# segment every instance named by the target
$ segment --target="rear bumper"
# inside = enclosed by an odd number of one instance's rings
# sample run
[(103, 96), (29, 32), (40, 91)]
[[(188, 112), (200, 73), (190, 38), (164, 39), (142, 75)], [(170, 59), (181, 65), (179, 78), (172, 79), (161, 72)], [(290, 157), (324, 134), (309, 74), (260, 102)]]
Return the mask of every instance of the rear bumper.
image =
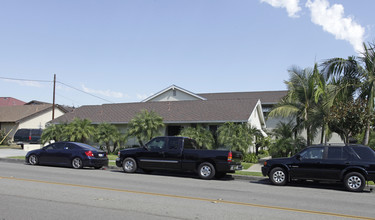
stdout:
[(91, 158), (84, 161), (84, 166), (91, 167), (97, 167), (108, 166), (108, 158)]
[(216, 164), (216, 168), (217, 172), (228, 173), (233, 173), (237, 170), (242, 170), (242, 166), (241, 163), (233, 162), (230, 163), (226, 162), (224, 163), (220, 163)]

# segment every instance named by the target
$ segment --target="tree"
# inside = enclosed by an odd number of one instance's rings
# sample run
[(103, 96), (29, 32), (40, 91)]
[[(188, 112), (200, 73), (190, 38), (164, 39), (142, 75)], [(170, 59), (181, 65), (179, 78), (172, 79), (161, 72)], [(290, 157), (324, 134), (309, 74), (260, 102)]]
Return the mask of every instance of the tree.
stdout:
[(269, 152), (272, 157), (287, 157), (294, 154), (299, 151), (306, 146), (305, 144), (306, 142), (303, 137), (299, 136), (295, 137), (294, 130), (294, 124), (291, 122), (286, 123), (282, 122), (279, 122), (276, 127), (273, 131), (273, 135), (275, 138), (274, 142), (270, 145)]
[(344, 141), (348, 144), (350, 138), (355, 136), (359, 134), (366, 127), (367, 121), (373, 121), (374, 117), (367, 114), (366, 106), (364, 102), (358, 99), (359, 100), (347, 102), (341, 102), (337, 104), (332, 107), (331, 112), (328, 118), (328, 124), (331, 130), (339, 134)]
[[(352, 56), (347, 59), (339, 58), (335, 58), (328, 60), (324, 63), (325, 69), (326, 74), (332, 79), (336, 79), (342, 81), (347, 81), (349, 86), (347, 94), (351, 99), (356, 98), (355, 93), (359, 94), (359, 98), (366, 102), (366, 112), (370, 115), (374, 114), (375, 83), (375, 43), (363, 43), (363, 51), (359, 57)], [(369, 137), (371, 126), (371, 122), (367, 121), (365, 128), (365, 135), (363, 140), (363, 144), (367, 145), (369, 141)]]
[(155, 112), (153, 111), (143, 110), (135, 116), (130, 122), (129, 125), (128, 136), (132, 136), (136, 137), (141, 146), (144, 143), (142, 142), (151, 140), (154, 136), (160, 135), (159, 130), (160, 128), (164, 127), (163, 118), (160, 116)]
[(310, 116), (315, 105), (316, 78), (314, 75), (314, 70), (310, 68), (302, 69), (297, 67), (293, 67), (287, 71), (290, 73), (290, 80), (285, 82), (288, 87), (288, 92), (286, 96), (273, 108), (269, 114), (269, 117), (281, 116), (286, 117), (294, 118), (296, 121), (296, 131), (295, 136), (297, 136), (297, 130), (301, 131), (303, 128), (306, 129), (307, 137), (307, 145), (311, 145), (314, 134), (313, 125), (314, 121), (310, 120)]
[(69, 141), (74, 141), (83, 143), (87, 143), (95, 134), (95, 129), (92, 125), (90, 120), (86, 119), (82, 119), (76, 118), (67, 126), (65, 131)]
[(218, 140), (219, 144), (229, 147), (233, 150), (242, 151), (240, 152), (245, 153), (249, 150), (249, 146), (253, 144), (254, 136), (254, 130), (247, 124), (236, 124), (232, 122), (226, 122), (226, 123), (218, 128)]
[(198, 125), (196, 128), (191, 127), (187, 127), (182, 130), (179, 136), (181, 136), (188, 137), (193, 139), (197, 142), (199, 146), (205, 147), (208, 149), (212, 149), (214, 145), (214, 138), (211, 132), (203, 127)]
[(96, 139), (99, 143), (101, 145), (105, 144), (104, 145), (105, 150), (106, 148), (107, 153), (111, 153), (110, 145), (113, 144), (113, 147), (112, 152), (115, 151), (118, 144), (116, 144), (119, 140), (121, 137), (121, 135), (119, 131), (116, 126), (111, 124), (105, 123), (100, 123), (97, 128)]
[(46, 143), (52, 140), (57, 141), (55, 142), (62, 141), (67, 141), (68, 139), (66, 132), (67, 132), (66, 130), (67, 124), (50, 124), (44, 129), (42, 134), (41, 137), (41, 143)]

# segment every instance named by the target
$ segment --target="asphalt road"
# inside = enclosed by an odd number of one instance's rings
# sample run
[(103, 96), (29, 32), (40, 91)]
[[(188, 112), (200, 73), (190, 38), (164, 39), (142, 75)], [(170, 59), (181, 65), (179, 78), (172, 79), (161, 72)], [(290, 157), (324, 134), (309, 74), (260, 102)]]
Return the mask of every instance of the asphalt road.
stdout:
[(102, 170), (88, 169), (76, 170), (69, 168), (65, 168), (42, 166), (34, 166), (0, 161), (0, 220), (22, 219), (133, 219), (269, 219), (375, 219), (375, 213), (374, 205), (375, 199), (375, 193), (370, 192), (356, 193), (347, 192), (339, 185), (319, 185), (309, 184), (280, 187), (270, 185), (267, 180), (250, 181), (246, 180), (234, 180), (229, 176), (223, 180), (215, 180), (207, 181), (196, 178), (195, 175), (185, 174), (158, 173), (154, 174), (127, 174), (114, 170)]

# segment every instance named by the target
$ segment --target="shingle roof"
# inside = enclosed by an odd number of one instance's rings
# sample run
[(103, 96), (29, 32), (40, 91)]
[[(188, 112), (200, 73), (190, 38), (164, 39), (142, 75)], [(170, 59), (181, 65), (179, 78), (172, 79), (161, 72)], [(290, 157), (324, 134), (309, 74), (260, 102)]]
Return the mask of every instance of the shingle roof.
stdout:
[(274, 104), (278, 103), (281, 99), (283, 97), (287, 94), (287, 93), (286, 89), (282, 91), (269, 91), (249, 92), (241, 92), (221, 93), (206, 93), (196, 94), (203, 97), (209, 100), (215, 100), (234, 99), (252, 99), (256, 98), (261, 100), (262, 104)]
[(10, 106), (23, 105), (26, 103), (22, 101), (11, 97), (0, 97), (0, 106)]
[(8, 106), (0, 106), (0, 122), (16, 122), (24, 119), (31, 116), (42, 112), (53, 107), (50, 103), (45, 105), (28, 105)]
[(59, 123), (70, 122), (75, 118), (85, 118), (90, 120), (94, 123), (100, 123), (105, 122), (114, 124), (119, 123), (129, 123), (132, 118), (143, 109), (152, 110), (156, 112), (163, 118), (165, 123), (191, 123), (214, 122), (224, 122), (228, 121), (239, 122), (247, 122), (258, 101), (258, 98), (246, 99), (217, 100), (193, 101), (161, 102), (129, 103), (83, 106), (74, 110), (73, 111), (53, 120), (52, 123)]

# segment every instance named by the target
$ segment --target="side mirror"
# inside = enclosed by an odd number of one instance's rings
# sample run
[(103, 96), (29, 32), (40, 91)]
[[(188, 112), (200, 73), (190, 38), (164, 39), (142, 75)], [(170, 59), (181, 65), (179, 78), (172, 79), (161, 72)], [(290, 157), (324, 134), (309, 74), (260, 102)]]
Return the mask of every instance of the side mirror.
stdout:
[(301, 154), (300, 156), (299, 154), (295, 156), (296, 159), (300, 161), (301, 159)]

